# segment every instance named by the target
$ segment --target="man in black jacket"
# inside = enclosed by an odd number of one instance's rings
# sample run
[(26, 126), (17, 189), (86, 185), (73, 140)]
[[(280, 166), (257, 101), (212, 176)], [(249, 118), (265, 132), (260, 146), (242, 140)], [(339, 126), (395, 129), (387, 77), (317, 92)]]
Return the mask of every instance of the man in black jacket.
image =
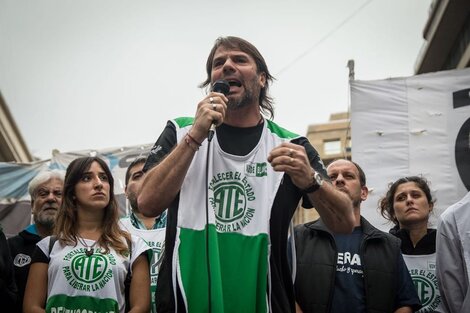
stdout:
[(14, 279), (13, 274), (13, 268), (9, 249), (7, 247), (7, 241), (2, 229), (0, 225), (0, 305), (2, 305), (3, 309), (8, 309), (12, 307), (16, 301), (17, 294), (17, 290)]
[(64, 178), (64, 172), (57, 170), (45, 171), (38, 174), (29, 184), (28, 190), (31, 198), (31, 205), (34, 224), (30, 225), (16, 236), (8, 239), (8, 243), (13, 261), (15, 278), (18, 289), (18, 303), (14, 312), (23, 312), (22, 308), (24, 293), (31, 261), (31, 257), (37, 243), (43, 238), (52, 234), (53, 228), (57, 213), (62, 201), (62, 193)]
[(335, 234), (328, 229), (321, 219), (307, 224), (297, 226), (295, 230), (296, 260), (297, 267), (295, 284), (296, 300), (299, 307), (304, 313), (311, 312), (345, 313), (364, 312), (384, 312), (397, 313), (414, 312), (421, 307), (418, 297), (400, 251), (400, 241), (395, 237), (379, 230), (374, 227), (360, 215), (360, 208), (361, 202), (367, 199), (368, 193), (365, 175), (361, 168), (354, 162), (346, 160), (337, 160), (330, 164), (327, 169), (328, 175), (336, 188), (345, 193), (352, 199), (356, 224), (352, 234)]

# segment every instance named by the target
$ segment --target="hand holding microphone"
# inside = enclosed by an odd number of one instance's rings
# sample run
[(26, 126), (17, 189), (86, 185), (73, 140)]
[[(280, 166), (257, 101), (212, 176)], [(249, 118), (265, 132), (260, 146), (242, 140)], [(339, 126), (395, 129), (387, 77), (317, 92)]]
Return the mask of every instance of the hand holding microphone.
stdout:
[[(230, 86), (228, 82), (224, 80), (218, 80), (213, 84), (212, 89), (213, 92), (221, 93), (227, 96), (230, 90)], [(210, 142), (212, 139), (214, 135), (216, 126), (217, 126), (215, 121), (214, 120), (210, 127), (208, 135), (208, 141)], [(213, 99), (214, 98), (210, 97), (210, 101), (213, 106), (214, 111), (216, 109), (216, 105), (217, 104), (213, 103)]]

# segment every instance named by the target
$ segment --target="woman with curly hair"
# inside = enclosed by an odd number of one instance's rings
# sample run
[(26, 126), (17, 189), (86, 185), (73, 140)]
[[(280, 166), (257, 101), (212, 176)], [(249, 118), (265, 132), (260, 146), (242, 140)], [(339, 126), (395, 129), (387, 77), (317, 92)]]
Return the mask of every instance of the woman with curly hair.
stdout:
[(65, 178), (62, 202), (55, 225), (54, 236), (47, 237), (38, 243), (33, 259), (27, 283), (23, 308), (25, 313), (46, 312), (126, 312), (125, 285), (126, 279), (130, 280), (129, 289), (129, 312), (148, 312), (150, 303), (149, 276), (149, 267), (146, 252), (149, 248), (142, 239), (131, 235), (120, 228), (118, 223), (119, 215), (118, 208), (114, 195), (114, 180), (107, 164), (99, 157), (82, 157), (71, 162), (67, 169)]
[(420, 297), (423, 307), (419, 312), (436, 312), (440, 302), (439, 292), (435, 273), (436, 247), (436, 229), (429, 228), (429, 219), (434, 207), (435, 201), (433, 197), (428, 183), (425, 178), (417, 176), (411, 176), (409, 177), (403, 177), (390, 184), (387, 193), (379, 202), (379, 210), (382, 216), (396, 225), (389, 232), (401, 239), (401, 250), (404, 258)]

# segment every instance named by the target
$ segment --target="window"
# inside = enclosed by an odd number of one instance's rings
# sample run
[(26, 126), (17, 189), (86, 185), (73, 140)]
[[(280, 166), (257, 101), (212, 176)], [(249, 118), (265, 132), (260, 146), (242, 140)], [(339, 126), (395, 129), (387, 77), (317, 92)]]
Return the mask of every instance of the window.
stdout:
[(338, 140), (329, 141), (325, 141), (324, 144), (324, 151), (325, 155), (331, 155), (340, 154), (341, 152), (341, 142), (338, 138)]

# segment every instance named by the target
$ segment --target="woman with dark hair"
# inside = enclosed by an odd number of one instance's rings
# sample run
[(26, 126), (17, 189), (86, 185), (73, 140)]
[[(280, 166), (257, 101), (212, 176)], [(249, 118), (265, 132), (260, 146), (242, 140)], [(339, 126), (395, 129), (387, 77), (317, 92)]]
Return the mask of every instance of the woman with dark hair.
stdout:
[(387, 193), (379, 202), (379, 210), (382, 216), (396, 225), (389, 232), (401, 239), (401, 250), (408, 269), (417, 288), (423, 307), (419, 312), (436, 312), (440, 302), (439, 292), (435, 273), (436, 247), (436, 229), (428, 228), (429, 219), (435, 203), (428, 183), (425, 178), (417, 176), (411, 176), (409, 177), (403, 177), (390, 184)]
[(148, 312), (150, 303), (150, 284), (148, 258), (145, 252), (150, 249), (143, 240), (126, 232), (120, 228), (118, 222), (119, 216), (117, 204), (114, 195), (114, 180), (106, 163), (98, 157), (82, 157), (71, 162), (67, 169), (65, 178), (62, 202), (55, 225), (54, 236), (47, 237), (38, 243), (33, 258), (26, 288), (23, 310), (27, 313), (40, 312), (89, 312), (126, 312), (125, 291), (125, 280), (130, 278), (129, 303), (130, 312)]

